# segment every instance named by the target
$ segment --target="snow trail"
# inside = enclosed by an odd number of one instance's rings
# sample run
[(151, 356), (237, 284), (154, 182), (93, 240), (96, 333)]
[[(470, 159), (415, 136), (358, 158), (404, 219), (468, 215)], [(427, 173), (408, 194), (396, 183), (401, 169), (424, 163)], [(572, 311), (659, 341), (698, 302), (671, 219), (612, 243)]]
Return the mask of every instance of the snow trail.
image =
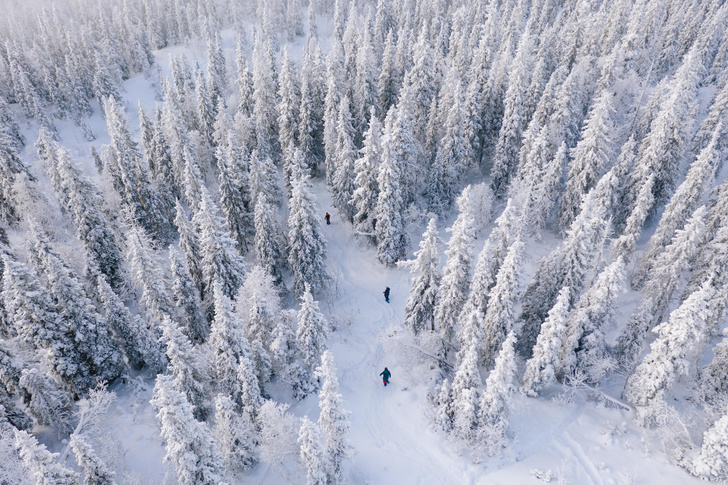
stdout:
[[(441, 443), (442, 438), (428, 429), (429, 425), (421, 407), (424, 400), (407, 380), (405, 372), (397, 361), (384, 361), (387, 357), (383, 343), (387, 336), (386, 330), (401, 323), (409, 290), (409, 274), (404, 270), (386, 268), (377, 261), (375, 251), (352, 237), (350, 224), (341, 220), (338, 212), (328, 209), (331, 205), (329, 192), (322, 185), (314, 184), (322, 215), (327, 209), (332, 215), (332, 225), (321, 225), (328, 245), (330, 269), (338, 275), (337, 292), (329, 306), (334, 310), (347, 308), (353, 310), (353, 320), (348, 327), (341, 328), (332, 335), (331, 344), (339, 374), (340, 388), (347, 409), (351, 411), (351, 426), (350, 441), (356, 444), (352, 475), (365, 476), (368, 483), (438, 483), (442, 484), (470, 482), (462, 470), (453, 469), (458, 463)], [(386, 365), (392, 373), (390, 384), (385, 388), (379, 375)], [(383, 291), (387, 285), (391, 288), (390, 304), (384, 302)], [(413, 390), (403, 391), (403, 386)]]

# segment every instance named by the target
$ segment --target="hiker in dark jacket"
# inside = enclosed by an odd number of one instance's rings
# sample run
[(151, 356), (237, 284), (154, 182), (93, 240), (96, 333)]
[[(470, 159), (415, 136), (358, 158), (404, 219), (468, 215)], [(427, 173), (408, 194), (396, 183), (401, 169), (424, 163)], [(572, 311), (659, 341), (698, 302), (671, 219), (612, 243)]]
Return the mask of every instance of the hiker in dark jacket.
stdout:
[(384, 371), (379, 375), (383, 377), (383, 383), (385, 387), (387, 386), (389, 382), (389, 378), (391, 377), (391, 372), (385, 367)]
[(387, 303), (389, 303), (389, 301), (390, 287), (389, 289), (388, 285), (384, 291), (384, 296)]

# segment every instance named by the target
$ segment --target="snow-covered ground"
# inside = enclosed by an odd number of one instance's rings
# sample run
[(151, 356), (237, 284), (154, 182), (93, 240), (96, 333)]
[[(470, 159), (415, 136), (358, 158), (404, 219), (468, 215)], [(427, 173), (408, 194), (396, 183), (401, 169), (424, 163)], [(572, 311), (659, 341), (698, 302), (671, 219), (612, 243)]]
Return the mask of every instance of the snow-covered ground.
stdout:
[[(375, 252), (354, 239), (351, 228), (331, 207), (330, 195), (323, 184), (315, 183), (315, 189), (321, 213), (332, 212), (332, 225), (322, 225), (327, 242), (329, 268), (334, 280), (329, 300), (320, 303), (336, 327), (328, 344), (335, 357), (340, 387), (351, 421), (350, 440), (355, 450), (346, 472), (347, 482), (354, 484), (535, 484), (547, 482), (565, 484), (696, 484), (701, 482), (670, 462), (656, 438), (634, 423), (632, 412), (587, 400), (586, 393), (576, 393), (570, 400), (563, 397), (565, 390), (557, 388), (536, 399), (519, 396), (514, 403), (511, 427), (513, 443), (499, 456), (476, 463), (470, 450), (460, 448), (432, 428), (426, 394), (433, 375), (434, 359), (409, 346), (401, 338), (404, 309), (409, 290), (409, 272), (405, 269), (389, 269), (377, 262)], [(120, 399), (109, 415), (111, 428), (125, 450), (125, 468), (144, 483), (161, 483), (164, 477), (163, 458), (165, 451), (149, 400), (154, 383), (146, 381), (145, 389), (134, 394), (128, 386), (116, 386)], [(260, 463), (239, 483), (305, 483), (304, 473), (290, 461), (279, 469)], [(299, 416), (318, 419), (317, 399), (315, 395), (292, 405), (290, 411)], [(393, 374), (389, 387), (383, 387), (379, 374), (386, 365)], [(390, 304), (386, 303), (382, 293), (385, 286), (391, 287)]]
[[(665, 485), (701, 483), (670, 461), (655, 434), (637, 425), (632, 410), (592, 399), (587, 390), (570, 391), (557, 385), (536, 399), (518, 395), (513, 402), (509, 445), (500, 456), (483, 460), (434, 429), (426, 396), (440, 370), (433, 356), (407, 343), (401, 326), (411, 278), (407, 269), (387, 268), (378, 262), (374, 250), (354, 238), (352, 227), (334, 210), (329, 191), (320, 179), (313, 183), (321, 214), (332, 213), (332, 224), (321, 226), (329, 247), (327, 259), (332, 280), (328, 297), (319, 303), (335, 328), (328, 343), (338, 369), (339, 388), (350, 414), (351, 428), (349, 438), (354, 451), (344, 473), (349, 484), (535, 484), (547, 482), (565, 484), (658, 484)], [(154, 384), (149, 378), (141, 384), (118, 383), (111, 387), (120, 397), (108, 414), (109, 428), (124, 450), (123, 460), (116, 464), (120, 482), (161, 483), (165, 481), (164, 446), (150, 401)], [(138, 135), (137, 100), (151, 113), (155, 102), (155, 75), (138, 75), (124, 83), (124, 103), (132, 131)], [(277, 468), (260, 462), (240, 483), (305, 483), (304, 472), (290, 459)], [(87, 174), (95, 175), (88, 148), (79, 132), (68, 123), (59, 124), (62, 145), (70, 149), (76, 161), (86, 161)], [(528, 282), (538, 260), (559, 242), (550, 234), (540, 241), (529, 241), (526, 269), (522, 282)], [(169, 48), (155, 54), (165, 74), (171, 54), (184, 54), (192, 61), (205, 58), (203, 46)], [(290, 411), (300, 417), (318, 418), (318, 404), (316, 395), (291, 404)], [(97, 105), (91, 128), (99, 138), (92, 144), (98, 148), (109, 141)], [(614, 376), (602, 389), (609, 397), (619, 401), (624, 380)], [(636, 300), (636, 294), (625, 294), (620, 300), (622, 326)], [(378, 374), (387, 366), (393, 372), (390, 386), (384, 388)], [(38, 131), (29, 126), (24, 130), (27, 140), (36, 140)], [(44, 439), (53, 451), (60, 451), (66, 444)], [(233, 41), (229, 32), (223, 38), (229, 55)], [(391, 288), (390, 303), (385, 302), (382, 292), (387, 285)], [(300, 57), (300, 38), (292, 52)], [(38, 161), (32, 171), (40, 176), (42, 170)], [(31, 154), (25, 153), (26, 162), (34, 162)], [(46, 185), (42, 191), (51, 195), (52, 189)], [(481, 247), (488, 232), (476, 242)], [(412, 239), (411, 251), (420, 240)], [(10, 233), (12, 241), (22, 233)], [(443, 227), (441, 237), (446, 240), (448, 236)]]

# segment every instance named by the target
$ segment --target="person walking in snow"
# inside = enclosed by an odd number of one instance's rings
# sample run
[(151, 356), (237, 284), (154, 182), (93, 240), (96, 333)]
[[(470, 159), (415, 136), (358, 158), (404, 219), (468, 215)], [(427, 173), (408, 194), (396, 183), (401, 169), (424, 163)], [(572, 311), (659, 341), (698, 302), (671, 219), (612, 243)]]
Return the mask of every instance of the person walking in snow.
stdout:
[(390, 302), (389, 300), (390, 288), (387, 286), (383, 293), (384, 293), (385, 300), (388, 304)]
[(389, 382), (389, 378), (391, 377), (391, 372), (385, 367), (384, 371), (379, 375), (383, 377), (383, 383), (385, 387), (387, 386)]
[(327, 225), (330, 225), (330, 214), (328, 212), (325, 214), (325, 218)]

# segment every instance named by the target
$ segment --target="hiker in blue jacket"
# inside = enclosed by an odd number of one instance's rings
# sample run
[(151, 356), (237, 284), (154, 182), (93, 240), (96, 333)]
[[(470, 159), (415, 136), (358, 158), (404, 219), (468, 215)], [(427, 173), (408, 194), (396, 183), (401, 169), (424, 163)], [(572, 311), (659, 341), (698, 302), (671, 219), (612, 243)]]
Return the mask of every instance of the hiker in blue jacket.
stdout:
[(385, 387), (387, 386), (389, 382), (389, 378), (391, 377), (391, 372), (385, 367), (384, 371), (379, 375), (383, 377), (383, 383)]
[(388, 285), (384, 291), (384, 294), (385, 300), (388, 304), (390, 301), (389, 302), (390, 287), (389, 289)]

